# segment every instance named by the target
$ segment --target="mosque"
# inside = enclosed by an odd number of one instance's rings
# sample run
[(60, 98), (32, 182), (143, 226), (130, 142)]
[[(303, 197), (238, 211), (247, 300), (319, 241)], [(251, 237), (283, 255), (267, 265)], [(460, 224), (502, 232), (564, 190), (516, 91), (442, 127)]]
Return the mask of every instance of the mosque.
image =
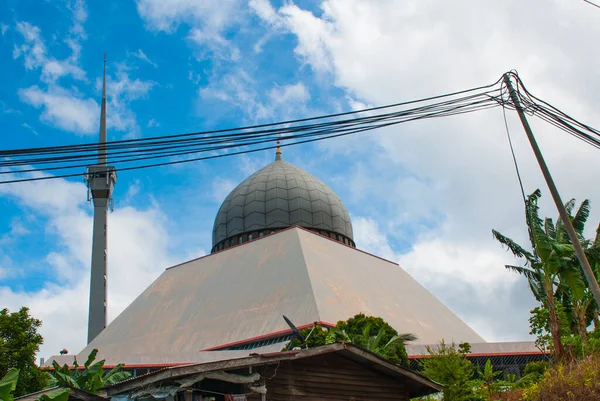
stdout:
[(103, 358), (117, 362), (127, 357), (168, 359), (172, 356), (206, 350), (254, 349), (266, 346), (279, 350), (289, 338), (283, 314), (300, 327), (307, 327), (317, 322), (324, 326), (332, 326), (359, 313), (381, 317), (400, 332), (414, 333), (422, 344), (436, 343), (441, 340), (476, 343), (485, 342), (482, 338), (395, 263), (356, 249), (350, 217), (340, 198), (322, 181), (296, 166), (285, 161), (278, 150), (274, 161), (247, 178), (226, 197), (215, 218), (211, 254), (176, 266), (170, 267), (135, 300), (81, 352), (85, 355), (94, 348), (98, 348)]
[[(530, 342), (488, 343), (396, 263), (361, 250), (355, 242), (351, 218), (341, 199), (329, 186), (309, 173), (285, 161), (279, 146), (273, 161), (240, 183), (224, 200), (216, 215), (212, 235), (212, 249), (209, 255), (168, 268), (111, 323), (106, 326), (106, 210), (116, 179), (115, 169), (106, 165), (106, 155), (102, 154), (89, 182), (95, 208), (90, 299), (90, 332), (88, 345), (76, 355), (53, 356), (48, 362), (71, 363), (74, 357), (83, 362), (94, 347), (99, 350), (98, 359), (105, 359), (107, 366), (124, 363), (126, 368), (138, 374), (165, 367), (246, 357), (250, 354), (279, 352), (292, 337), (292, 331), (282, 316), (288, 317), (299, 330), (316, 325), (330, 327), (359, 313), (382, 318), (398, 331), (417, 335), (417, 340), (407, 348), (410, 358), (417, 359), (424, 354), (424, 347), (441, 341), (472, 344), (472, 358), (485, 362), (489, 357), (498, 368), (520, 369), (527, 360), (541, 358), (541, 353)], [(101, 142), (106, 140), (105, 90), (103, 90), (101, 133)]]

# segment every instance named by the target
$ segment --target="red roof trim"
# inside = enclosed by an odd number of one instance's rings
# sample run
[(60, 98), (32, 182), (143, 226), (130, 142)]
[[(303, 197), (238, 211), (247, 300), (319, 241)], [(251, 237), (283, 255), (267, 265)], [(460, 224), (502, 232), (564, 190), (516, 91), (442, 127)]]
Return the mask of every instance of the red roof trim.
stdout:
[[(250, 338), (230, 343), (224, 344), (209, 348), (201, 350), (202, 351), (210, 351), (221, 350), (230, 347), (243, 344), (250, 343), (270, 338), (292, 333), (292, 329), (283, 330), (271, 333)], [(317, 320), (316, 324), (324, 327), (335, 327), (336, 325), (328, 322), (318, 321)], [(297, 329), (301, 330), (307, 328), (311, 327), (315, 324), (314, 323), (308, 324), (297, 326)]]

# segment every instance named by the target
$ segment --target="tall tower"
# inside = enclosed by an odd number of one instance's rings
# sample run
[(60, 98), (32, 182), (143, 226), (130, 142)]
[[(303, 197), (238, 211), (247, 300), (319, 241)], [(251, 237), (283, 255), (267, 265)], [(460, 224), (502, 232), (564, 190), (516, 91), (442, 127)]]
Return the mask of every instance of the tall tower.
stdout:
[(88, 188), (88, 199), (93, 199), (94, 211), (91, 271), (88, 328), (88, 344), (107, 326), (107, 214), (112, 198), (112, 194), (117, 178), (115, 167), (107, 166), (106, 147), (107, 136), (106, 131), (106, 54), (104, 60), (103, 85), (102, 94), (98, 164), (87, 167), (86, 180)]

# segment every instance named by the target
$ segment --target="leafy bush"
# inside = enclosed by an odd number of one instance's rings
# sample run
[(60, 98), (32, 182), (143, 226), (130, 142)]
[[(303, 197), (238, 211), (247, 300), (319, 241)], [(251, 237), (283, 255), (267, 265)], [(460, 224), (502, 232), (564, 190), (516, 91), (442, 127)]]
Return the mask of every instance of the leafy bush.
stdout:
[(443, 385), (443, 401), (470, 401), (481, 400), (480, 396), (476, 395), (475, 389), (479, 387), (479, 383), (473, 380), (475, 371), (471, 362), (465, 358), (469, 346), (461, 344), (457, 349), (454, 343), (447, 345), (443, 341), (435, 348), (427, 347), (428, 355), (421, 360), (424, 375), (430, 379)]
[(574, 361), (566, 364), (559, 364), (555, 367), (546, 371), (542, 380), (538, 383), (534, 384), (523, 392), (523, 400), (528, 401), (563, 401), (567, 400), (578, 401), (587, 401), (600, 400), (600, 354), (595, 354), (583, 359)]
[(98, 350), (93, 348), (82, 370), (75, 360), (72, 370), (67, 364), (61, 366), (55, 361), (53, 361), (54, 375), (54, 384), (64, 387), (81, 389), (91, 393), (96, 394), (104, 387), (126, 379), (132, 376), (130, 372), (121, 371), (123, 364), (118, 364), (108, 372), (104, 372), (104, 360), (94, 363)]
[(367, 316), (361, 313), (354, 316), (346, 321), (339, 321), (335, 328), (327, 329), (319, 325), (301, 330), (300, 333), (307, 341), (302, 345), (298, 339), (295, 339), (283, 349), (291, 349), (295, 347), (306, 347), (310, 348), (342, 341), (350, 342), (359, 347), (377, 354), (398, 365), (408, 366), (408, 356), (403, 342), (415, 340), (417, 338), (410, 334), (400, 334), (391, 326), (381, 318), (377, 317)]
[(13, 394), (17, 397), (41, 390), (47, 386), (49, 378), (35, 363), (35, 355), (43, 341), (42, 336), (37, 332), (43, 322), (29, 315), (29, 308), (23, 307), (17, 312), (10, 312), (5, 308), (0, 311), (0, 377), (4, 376), (13, 368), (19, 369), (19, 379)]

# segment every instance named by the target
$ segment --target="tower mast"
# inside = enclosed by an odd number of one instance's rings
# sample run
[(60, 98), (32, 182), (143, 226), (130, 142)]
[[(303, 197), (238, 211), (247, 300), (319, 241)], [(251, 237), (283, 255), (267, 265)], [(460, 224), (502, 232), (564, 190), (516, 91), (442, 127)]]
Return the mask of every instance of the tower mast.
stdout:
[(106, 327), (107, 321), (107, 217), (112, 198), (112, 194), (117, 178), (115, 167), (107, 166), (106, 147), (107, 138), (106, 131), (106, 54), (104, 60), (103, 83), (101, 108), (100, 129), (98, 153), (98, 164), (87, 167), (86, 180), (88, 188), (88, 198), (93, 200), (94, 210), (91, 267), (88, 332), (88, 344)]

